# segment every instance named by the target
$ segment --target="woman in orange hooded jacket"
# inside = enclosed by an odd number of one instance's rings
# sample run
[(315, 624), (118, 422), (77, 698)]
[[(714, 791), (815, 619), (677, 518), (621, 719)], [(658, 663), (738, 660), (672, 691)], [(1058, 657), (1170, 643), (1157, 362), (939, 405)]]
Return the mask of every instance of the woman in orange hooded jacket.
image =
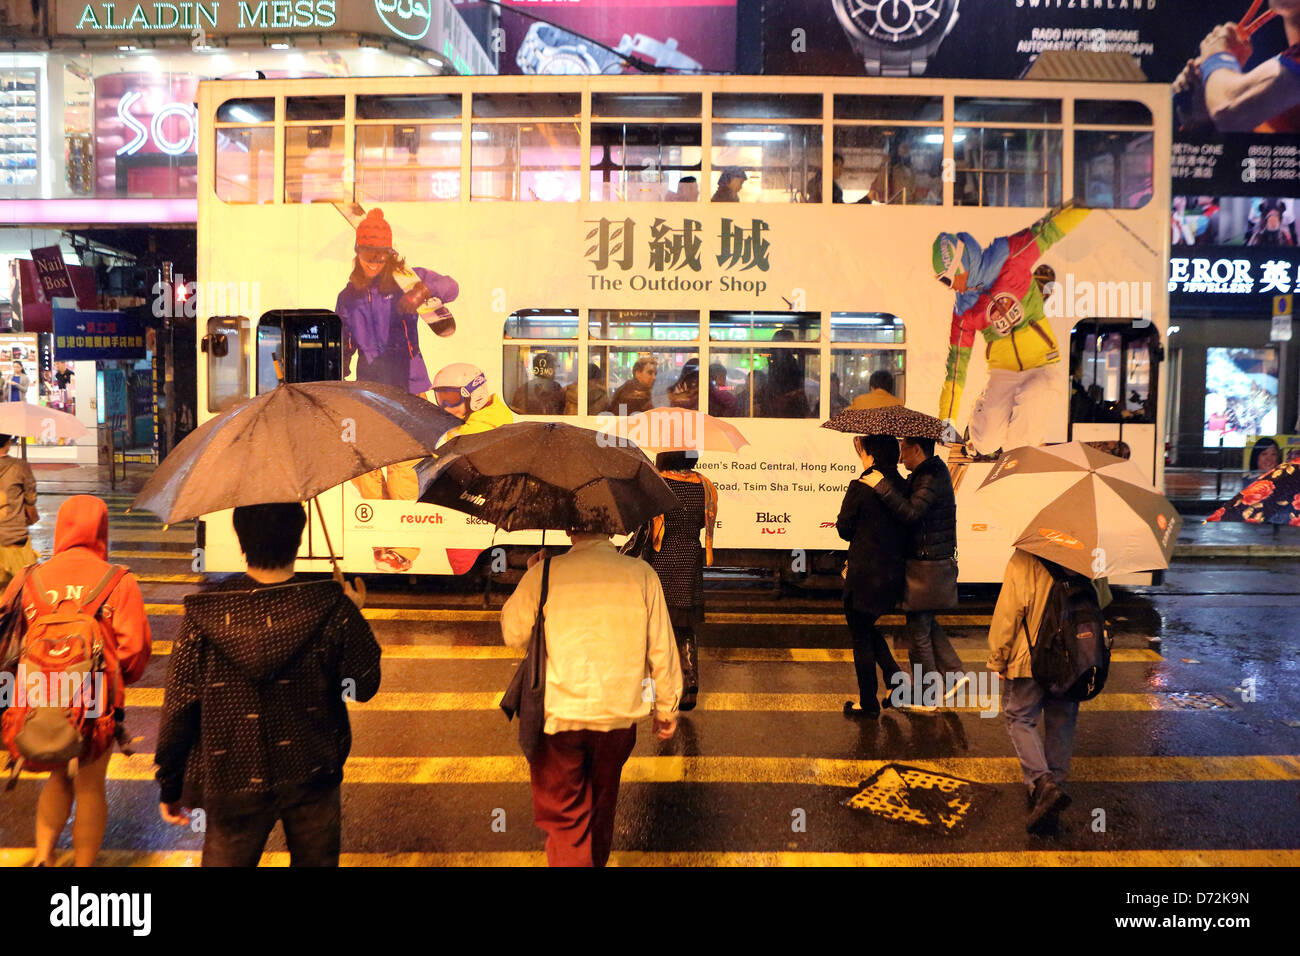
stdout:
[[(76, 866), (92, 866), (102, 842), (106, 825), (106, 775), (111, 747), (85, 761), (72, 779), (63, 769), (51, 771), (38, 800), (36, 828), (36, 866), (52, 864), (55, 843), (67, 822), (75, 796), (76, 814), (72, 830)], [(106, 502), (89, 494), (70, 497), (59, 510), (56, 521), (53, 557), (39, 565), (41, 582), (46, 591), (45, 598), (57, 604), (79, 586), (89, 592), (108, 572), (108, 516)], [(119, 714), (124, 704), (124, 687), (141, 679), (151, 653), (151, 632), (137, 578), (127, 572), (120, 579), (101, 608), (106, 662), (114, 688), (114, 707)], [(16, 578), (0, 600), (7, 607), (19, 585), (23, 587), (23, 610), (29, 622), (38, 612), (30, 592), (30, 572), (22, 583)]]

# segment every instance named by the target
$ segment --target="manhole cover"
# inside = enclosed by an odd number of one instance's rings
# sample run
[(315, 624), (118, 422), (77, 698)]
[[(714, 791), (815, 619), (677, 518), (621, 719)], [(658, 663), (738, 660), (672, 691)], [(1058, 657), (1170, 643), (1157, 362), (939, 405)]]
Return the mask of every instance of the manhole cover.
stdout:
[(990, 788), (965, 780), (899, 764), (888, 764), (862, 783), (862, 789), (845, 800), (843, 805), (894, 821), (903, 822), (945, 833), (957, 832), (964, 826), (974, 805), (995, 791)]
[(1165, 695), (1176, 708), (1190, 710), (1206, 710), (1231, 709), (1231, 704), (1216, 695), (1202, 692), (1170, 692)]

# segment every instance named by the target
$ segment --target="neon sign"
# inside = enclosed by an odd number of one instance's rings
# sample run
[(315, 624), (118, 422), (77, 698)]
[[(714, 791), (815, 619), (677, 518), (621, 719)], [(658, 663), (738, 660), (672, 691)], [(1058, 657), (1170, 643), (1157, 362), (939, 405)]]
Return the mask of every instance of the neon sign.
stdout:
[(397, 36), (410, 41), (418, 41), (423, 39), (430, 29), (432, 18), (431, 4), (422, 0), (375, 0), (375, 9), (385, 26)]
[[(169, 103), (155, 113), (147, 127), (129, 111), (142, 95), (139, 91), (133, 90), (124, 94), (118, 101), (117, 116), (131, 133), (134, 138), (117, 149), (116, 156), (135, 155), (152, 138), (154, 145), (164, 154), (175, 156), (193, 152), (196, 144), (198, 123), (197, 111), (192, 104)], [(187, 131), (178, 141), (169, 140), (163, 132), (163, 122), (172, 115), (185, 117)]]

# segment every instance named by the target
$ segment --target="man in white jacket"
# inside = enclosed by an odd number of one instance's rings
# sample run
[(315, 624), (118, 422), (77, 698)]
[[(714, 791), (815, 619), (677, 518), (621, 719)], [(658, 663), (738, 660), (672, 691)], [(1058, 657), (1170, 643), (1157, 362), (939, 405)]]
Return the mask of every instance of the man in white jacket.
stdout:
[[(570, 552), (551, 559), (545, 612), (546, 662), (545, 720), (542, 747), (530, 767), (536, 825), (547, 833), (546, 852), (551, 866), (604, 866), (611, 852), (620, 773), (635, 744), (637, 721), (654, 712), (654, 731), (662, 741), (674, 736), (683, 680), (668, 611), (658, 576), (648, 563), (618, 554), (607, 535), (573, 532)], [(506, 646), (526, 647), (537, 614), (543, 567), (539, 560), (529, 569), (503, 608), (501, 622)]]

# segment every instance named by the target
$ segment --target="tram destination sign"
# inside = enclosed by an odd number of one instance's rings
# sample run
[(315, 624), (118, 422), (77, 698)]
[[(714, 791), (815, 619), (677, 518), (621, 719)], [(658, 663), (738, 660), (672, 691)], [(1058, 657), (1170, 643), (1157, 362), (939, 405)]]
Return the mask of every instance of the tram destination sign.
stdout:
[(54, 308), (54, 353), (59, 360), (96, 360), (139, 359), (146, 357), (145, 328), (139, 320), (122, 312), (94, 311)]

